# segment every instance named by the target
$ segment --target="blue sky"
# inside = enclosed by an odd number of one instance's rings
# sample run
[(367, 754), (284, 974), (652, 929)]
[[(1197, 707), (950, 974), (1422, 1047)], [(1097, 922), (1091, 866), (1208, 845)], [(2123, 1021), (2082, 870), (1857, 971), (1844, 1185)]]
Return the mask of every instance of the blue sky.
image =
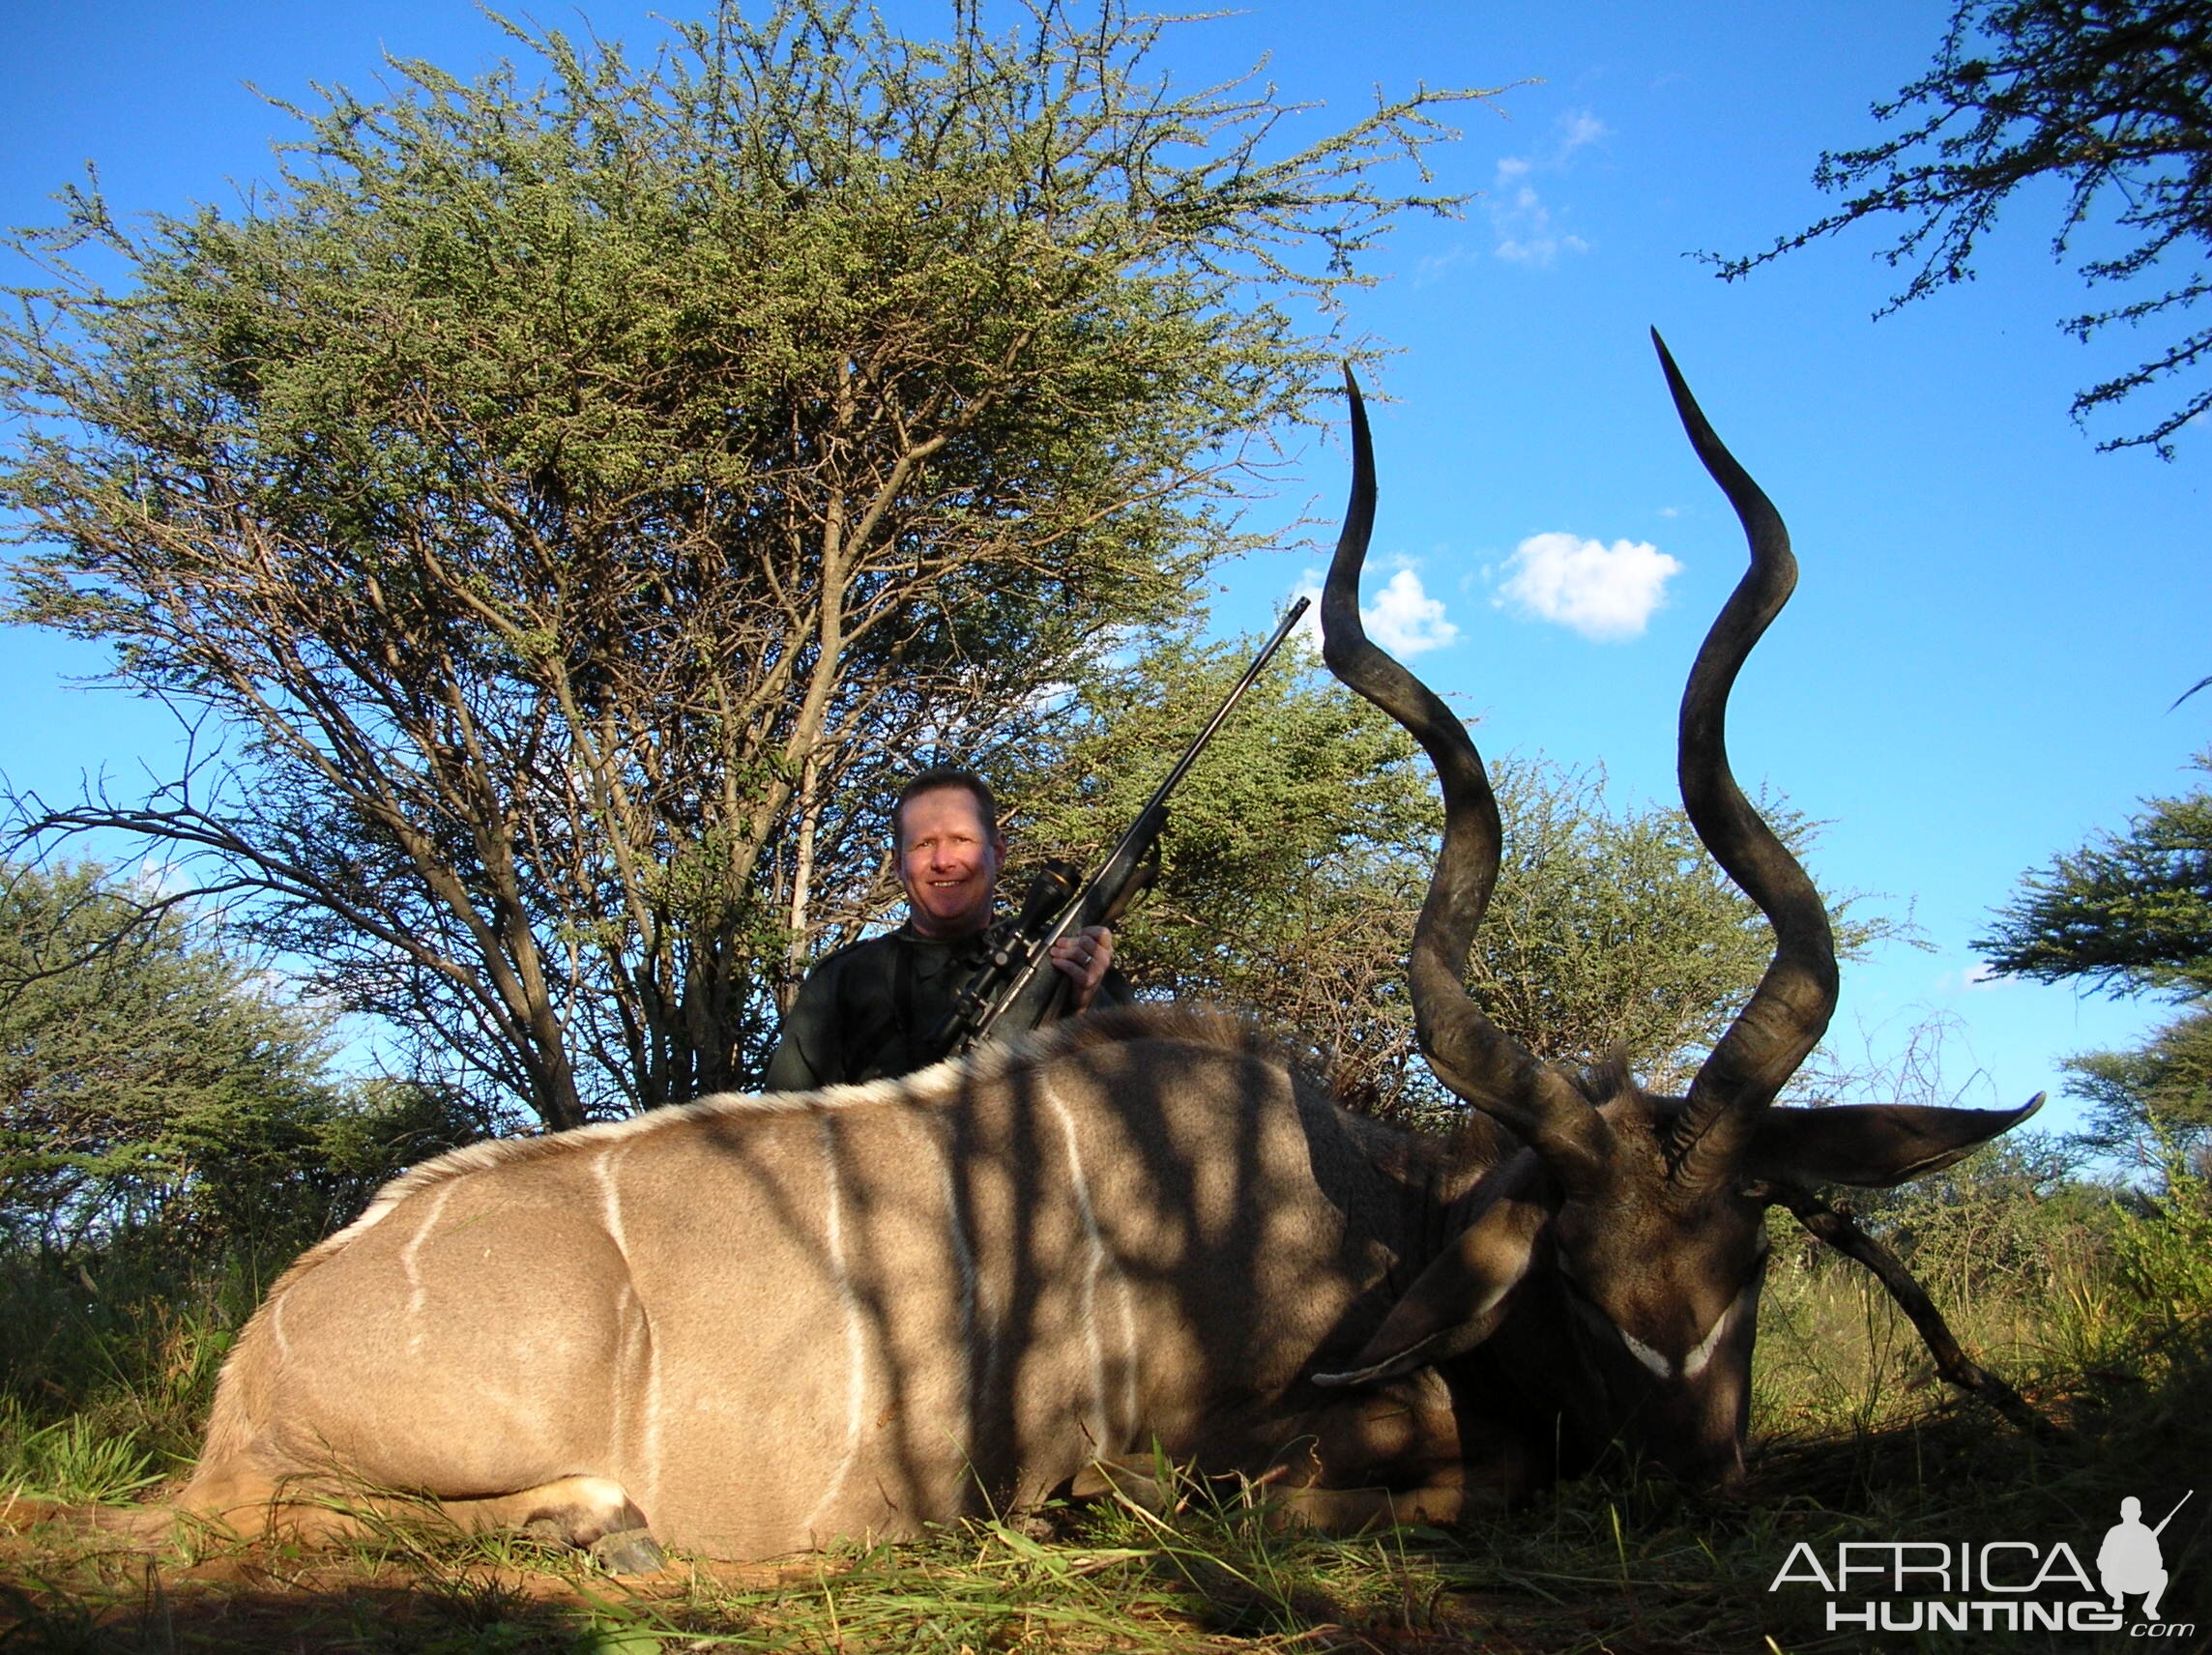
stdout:
[[(1439, 188), (1481, 192), (1458, 221), (1408, 220), (1370, 268), (1386, 279), (1352, 301), (1345, 327), (1394, 347), (1376, 419), (1382, 499), (1369, 598), (1413, 627), (1419, 670), (1475, 718), (1484, 747), (1605, 767), (1619, 798), (1672, 798), (1674, 706), (1703, 628), (1742, 567), (1741, 535), (1677, 430), (1644, 331), (1662, 329), (1718, 429), (1785, 512), (1803, 566), (1799, 595), (1743, 676), (1731, 718), (1737, 770), (1827, 824), (1813, 867), (1825, 888), (1866, 891), (1916, 920), (1932, 950), (1892, 947), (1848, 968), (1833, 1042), (1846, 1061), (1893, 1060), (1927, 1015), (1955, 1019), (1941, 1051), (1944, 1087), (1985, 1105), (2059, 1086), (2059, 1056), (2135, 1039), (2161, 1011), (2023, 983), (1980, 981), (1968, 943), (2026, 869), (2124, 820), (2138, 798), (2189, 786), (2188, 759), (2212, 738), (2212, 693), (2169, 712), (2174, 696), (2212, 668), (2203, 437), (2190, 431), (2174, 463), (2139, 452), (2104, 455), (2065, 417), (2072, 391), (2134, 361), (2127, 338), (2082, 347), (2054, 325), (2085, 305), (2078, 278), (2049, 257), (2056, 192), (2023, 199), (1989, 245), (1978, 281), (1876, 324), (1870, 317), (1897, 283), (1871, 226), (1730, 287), (1684, 254), (1753, 249), (1824, 210), (1809, 180), (1816, 155), (1872, 137), (1868, 108), (1926, 65), (1950, 8), (1936, 0), (1848, 5), (1392, 4), (1350, 23), (1342, 7), (1259, 1), (1235, 15), (1171, 30), (1159, 59), (1179, 80), (1221, 79), (1260, 61), (1284, 101), (1326, 103), (1291, 124), (1294, 135), (1352, 118), (1379, 86), (1523, 84), (1461, 114), (1462, 140), (1436, 153)], [(372, 90), (386, 50), (473, 74), (509, 47), (491, 21), (458, 0), (6, 3), (12, 72), (0, 91), (0, 189), (9, 224), (46, 221), (46, 196), (94, 160), (120, 213), (234, 202), (292, 123), (254, 93), (311, 102), (310, 81)], [(99, 671), (99, 655), (19, 629), (0, 635), (0, 767), (14, 783), (66, 795), (87, 767), (126, 780), (171, 750), (162, 717), (139, 704), (59, 682)], [(1320, 560), (1294, 546), (1223, 571), (1217, 624), (1257, 627)], [(1345, 458), (1333, 442), (1305, 449), (1255, 522), (1338, 508)], [(649, 49), (665, 28), (630, 4), (590, 8), (597, 34)], [(910, 33), (937, 30), (949, 8), (899, 4), (887, 10)], [(578, 13), (545, 8), (542, 22), (575, 30)]]

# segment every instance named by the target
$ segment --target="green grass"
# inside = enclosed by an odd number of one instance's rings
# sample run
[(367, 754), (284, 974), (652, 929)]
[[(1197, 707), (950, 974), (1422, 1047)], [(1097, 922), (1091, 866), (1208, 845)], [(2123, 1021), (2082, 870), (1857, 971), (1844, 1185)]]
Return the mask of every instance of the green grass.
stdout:
[(91, 1419), (81, 1414), (36, 1427), (25, 1422), (21, 1404), (0, 1397), (0, 1487), (36, 1495), (67, 1503), (104, 1503), (120, 1501), (162, 1479), (162, 1473), (133, 1437), (102, 1434)]

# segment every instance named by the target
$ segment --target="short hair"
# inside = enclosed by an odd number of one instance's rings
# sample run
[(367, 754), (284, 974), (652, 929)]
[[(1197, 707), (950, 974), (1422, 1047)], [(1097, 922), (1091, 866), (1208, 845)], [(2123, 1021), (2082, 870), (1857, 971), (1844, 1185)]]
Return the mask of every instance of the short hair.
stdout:
[(906, 803), (922, 794), (944, 790), (965, 791), (975, 800), (987, 842), (999, 836), (998, 808), (994, 793), (987, 782), (975, 771), (962, 767), (934, 766), (917, 774), (900, 789), (889, 811), (894, 848), (904, 851), (902, 814)]

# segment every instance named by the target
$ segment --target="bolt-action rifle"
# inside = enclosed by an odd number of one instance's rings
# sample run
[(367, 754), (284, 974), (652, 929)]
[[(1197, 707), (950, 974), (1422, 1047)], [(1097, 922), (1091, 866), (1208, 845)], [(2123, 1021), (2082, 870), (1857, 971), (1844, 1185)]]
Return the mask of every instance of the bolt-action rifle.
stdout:
[(1089, 925), (1112, 925), (1157, 874), (1159, 837), (1167, 819), (1167, 799), (1309, 607), (1310, 599), (1300, 597), (1111, 852), (1095, 877), (1078, 888), (1080, 870), (1067, 862), (1049, 862), (1032, 885), (1015, 926), (993, 941), (991, 950), (930, 1037), (930, 1049), (940, 1057), (963, 1054), (997, 1032), (1011, 1033), (1037, 1028), (1062, 1012), (1074, 984), (1063, 974), (1049, 968), (1052, 944)]

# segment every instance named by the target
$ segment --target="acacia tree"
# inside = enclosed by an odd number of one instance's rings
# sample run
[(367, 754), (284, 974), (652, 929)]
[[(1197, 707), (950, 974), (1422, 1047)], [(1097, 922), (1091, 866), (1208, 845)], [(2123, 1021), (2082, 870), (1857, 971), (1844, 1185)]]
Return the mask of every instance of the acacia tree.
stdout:
[[(557, 1126), (744, 1081), (761, 1056), (779, 984), (823, 930), (822, 892), (862, 888), (877, 848), (855, 803), (921, 745), (1020, 736), (1044, 686), (1075, 677), (1108, 625), (1165, 614), (1209, 559), (1239, 545), (1229, 489), (1278, 422), (1307, 418), (1335, 347), (1314, 322), (1397, 211), (1451, 202), (1380, 188), (1374, 173), (1441, 135), (1435, 106), (1472, 94), (1419, 91), (1298, 148), (1276, 142), (1283, 108), (1237, 86), (1184, 94), (1145, 69), (1159, 24), (1038, 0), (1003, 39), (963, 7), (950, 41), (919, 44), (827, 0), (787, 0), (757, 24), (726, 3), (649, 66), (518, 30), (549, 77), (528, 89), (507, 69), (466, 84), (422, 63), (394, 63), (400, 91), (374, 104), (336, 91), (247, 210), (120, 226), (93, 188), (69, 191), (63, 228), (17, 239), (55, 274), (0, 334), (0, 401), (15, 430), (0, 491), (20, 542), (12, 617), (114, 644), (118, 684), (162, 698), (223, 743), (144, 800), (27, 801), (34, 829), (129, 828), (200, 857), (207, 888), (247, 895), (265, 940), (318, 963), (322, 987), (427, 1038)], [(121, 260), (130, 279), (109, 291), (70, 262), (87, 243)]]
[(2212, 17), (2200, 0), (1959, 0), (1931, 70), (1872, 111), (1904, 129), (1877, 145), (1821, 155), (1814, 177), (1819, 188), (1847, 197), (1841, 208), (1761, 252), (1740, 257), (1704, 256), (1729, 280), (1869, 218), (1896, 215), (1907, 224), (1884, 259), (1913, 272), (1882, 314), (1973, 276), (1977, 247), (2016, 192), (2044, 179), (2063, 182), (2066, 194), (2052, 250), (2063, 259), (2072, 242), (2105, 213), (2126, 245), (2079, 268), (2090, 287), (2118, 286), (2119, 301), (2062, 321), (2064, 331), (2083, 340), (2111, 326), (2181, 325), (2181, 333), (2136, 367), (2078, 392), (2072, 406), (2077, 421), (2168, 381), (2180, 395), (2146, 427), (2100, 443), (2104, 450), (2145, 445), (2169, 457), (2173, 434), (2212, 405), (2212, 327), (2190, 327), (2184, 318), (2212, 289), (2205, 257), (2212, 245)]
[[(2212, 791), (2200, 788), (2181, 797), (2150, 799), (2122, 834), (2107, 834), (2023, 877), (2021, 891), (1974, 944), (2001, 972), (2046, 982), (2081, 981), (2099, 992), (2120, 996), (2161, 995), (2186, 1008), (2138, 1051), (2087, 1053), (2065, 1061), (2077, 1078), (2072, 1089), (2094, 1104), (2093, 1139), (2115, 1147), (2153, 1130), (2198, 1140), (2212, 1134)], [(2212, 754), (2197, 759), (2197, 769), (2212, 769)]]

